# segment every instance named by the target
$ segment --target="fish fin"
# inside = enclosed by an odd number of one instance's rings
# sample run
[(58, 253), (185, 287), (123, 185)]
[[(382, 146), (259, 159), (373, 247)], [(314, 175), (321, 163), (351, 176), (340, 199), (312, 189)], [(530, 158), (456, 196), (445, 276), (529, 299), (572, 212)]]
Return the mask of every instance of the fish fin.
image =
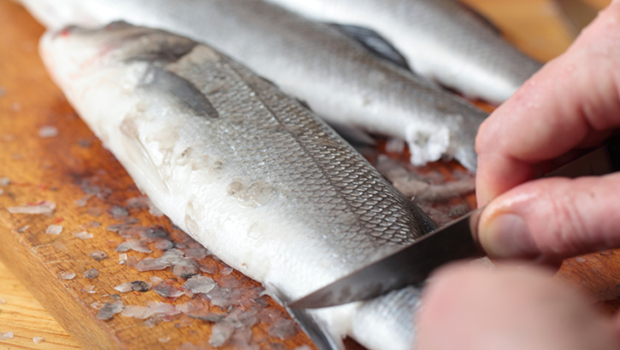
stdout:
[(403, 68), (410, 70), (410, 68), (406, 60), (395, 47), (378, 33), (370, 29), (363, 27), (352, 25), (347, 25), (331, 23), (330, 25), (334, 27), (346, 35), (356, 40), (373, 53), (384, 59), (385, 59)]
[(147, 149), (140, 139), (135, 122), (130, 115), (124, 119), (120, 126), (121, 135), (122, 135), (121, 141), (123, 145), (130, 164), (124, 166), (131, 174), (141, 180), (137, 184), (142, 193), (146, 192), (144, 187), (145, 183), (163, 193), (169, 194), (170, 190), (159, 171)]
[(274, 293), (269, 293), (282, 305), (284, 305), (288, 313), (311, 339), (319, 350), (344, 350), (344, 346), (342, 341), (326, 330), (324, 326), (317, 322), (314, 316), (304, 309), (294, 309), (287, 306), (290, 301), (287, 297), (276, 288), (269, 288)]
[(197, 116), (208, 118), (219, 118), (218, 112), (204, 94), (189, 81), (168, 70), (151, 65), (142, 78), (140, 82), (140, 88), (149, 90), (160, 94), (162, 98), (173, 98), (181, 108), (183, 107)]

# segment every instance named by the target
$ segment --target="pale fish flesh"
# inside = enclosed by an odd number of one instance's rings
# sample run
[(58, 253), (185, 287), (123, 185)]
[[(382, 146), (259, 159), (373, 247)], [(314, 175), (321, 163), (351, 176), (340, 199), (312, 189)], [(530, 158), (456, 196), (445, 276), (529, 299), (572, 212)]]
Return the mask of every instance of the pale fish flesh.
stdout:
[(237, 0), (233, 1), (211, 0), (194, 1), (144, 0), (22, 0), (47, 26), (56, 27), (71, 24), (90, 26), (101, 25), (120, 19), (136, 24), (168, 30), (211, 45), (238, 60), (262, 76), (272, 81), (287, 93), (305, 102), (318, 114), (330, 123), (357, 126), (369, 131), (406, 139), (410, 147), (412, 164), (419, 165), (445, 157), (457, 159), (470, 170), (476, 170), (475, 135), (486, 114), (464, 101), (447, 93), (406, 71), (372, 55), (358, 43), (331, 26), (312, 22), (279, 7), (259, 0)]
[(397, 49), (416, 73), (459, 91), (470, 97), (483, 99), (493, 103), (501, 103), (507, 99), (534, 73), (540, 68), (541, 64), (518, 51), (503, 39), (497, 29), (482, 17), (456, 0), (266, 0), (316, 20), (365, 27), (376, 31)]
[[(139, 187), (170, 219), (229, 265), (264, 284), (268, 291), (281, 301), (299, 298), (413, 241), (436, 227), (435, 223), (407, 198), (388, 184), (368, 162), (311, 112), (248, 69), (209, 47), (170, 33), (117, 22), (97, 31), (73, 27), (45, 35), (41, 43), (42, 57), (53, 78), (85, 121), (124, 166)], [(419, 289), (410, 287), (370, 301), (313, 311), (298, 311), (295, 315), (310, 334), (324, 336), (314, 338), (322, 350), (341, 347), (340, 338), (349, 334), (370, 349), (410, 349), (415, 340), (413, 317), (418, 306)]]

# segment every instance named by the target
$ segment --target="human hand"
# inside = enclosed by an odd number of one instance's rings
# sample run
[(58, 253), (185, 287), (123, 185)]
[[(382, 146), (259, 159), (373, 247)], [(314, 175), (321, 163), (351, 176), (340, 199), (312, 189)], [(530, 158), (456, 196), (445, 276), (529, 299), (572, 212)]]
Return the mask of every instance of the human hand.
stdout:
[[(477, 193), (479, 206), (487, 205), (480, 219), (478, 239), (490, 256), (508, 258), (537, 258), (541, 260), (555, 260), (588, 252), (620, 247), (620, 174), (574, 179), (557, 178), (533, 180), (541, 175), (540, 164), (575, 149), (595, 146), (610, 136), (613, 130), (620, 126), (620, 1), (616, 0), (582, 34), (566, 53), (546, 65), (509, 100), (487, 119), (480, 129), (477, 141), (478, 160)], [(461, 265), (448, 266), (435, 273), (423, 295), (423, 302), (417, 321), (419, 340), (417, 349), (502, 350), (524, 349), (533, 350), (597, 350), (620, 349), (620, 316), (610, 320), (595, 311), (584, 298), (551, 278), (552, 273), (539, 267), (525, 266), (493, 270)]]
[(476, 145), (478, 153), (477, 193), (479, 206), (488, 204), (480, 219), (478, 239), (489, 255), (495, 257), (523, 257), (553, 260), (599, 250), (620, 247), (620, 174), (573, 179), (553, 178), (528, 181), (541, 175), (540, 163), (558, 157), (574, 149), (595, 146), (610, 136), (613, 130), (620, 127), (620, 1), (615, 1), (584, 31), (566, 53), (547, 64), (509, 100), (501, 106), (484, 122), (479, 131)]
[(612, 321), (594, 310), (584, 298), (560, 283), (551, 279), (552, 273), (539, 267), (526, 266), (512, 267), (503, 266), (495, 270), (477, 266), (467, 266), (462, 263), (443, 268), (430, 279), (422, 297), (423, 303), (417, 318), (418, 342), (416, 350), (603, 350), (620, 350), (619, 324), (618, 319)]

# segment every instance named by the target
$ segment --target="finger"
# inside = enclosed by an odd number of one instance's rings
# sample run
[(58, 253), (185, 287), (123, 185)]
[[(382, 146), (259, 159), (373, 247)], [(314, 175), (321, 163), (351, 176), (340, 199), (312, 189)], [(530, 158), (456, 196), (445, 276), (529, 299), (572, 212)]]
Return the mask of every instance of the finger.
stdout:
[(535, 180), (519, 186), (503, 194), (494, 200), (484, 209), (479, 222), (478, 240), (489, 256), (505, 258), (541, 258), (545, 260), (554, 260), (586, 253), (619, 247), (620, 243), (618, 207), (620, 209), (620, 173), (599, 177), (586, 177), (574, 179), (554, 178)]
[(583, 143), (593, 144), (610, 135), (604, 131), (620, 127), (620, 44), (620, 3), (614, 3), (604, 10), (591, 25), (587, 28), (566, 53), (550, 62), (521, 87), (515, 95), (495, 111), (481, 126), (476, 141), (476, 147), (479, 154), (478, 164), (477, 191), (479, 204), (484, 205), (500, 194), (537, 174), (536, 163), (557, 157)]
[(473, 267), (452, 266), (439, 271), (422, 296), (422, 305), (418, 318), (418, 350), (514, 350), (568, 350), (587, 349), (594, 350), (619, 349), (619, 344), (611, 323), (593, 309), (582, 296), (576, 294), (565, 286), (550, 279), (551, 273), (532, 267), (494, 271)]

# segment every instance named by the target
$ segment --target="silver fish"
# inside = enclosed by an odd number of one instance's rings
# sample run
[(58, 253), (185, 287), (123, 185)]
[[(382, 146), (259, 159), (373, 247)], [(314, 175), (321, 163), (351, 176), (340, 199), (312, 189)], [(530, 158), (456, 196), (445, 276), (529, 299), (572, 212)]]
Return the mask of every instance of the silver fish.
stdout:
[(360, 126), (367, 130), (406, 139), (411, 150), (413, 164), (420, 165), (446, 157), (454, 157), (471, 170), (476, 169), (475, 137), (479, 126), (487, 114), (460, 100), (408, 72), (373, 56), (358, 43), (331, 26), (310, 21), (276, 6), (257, 0), (204, 0), (200, 1), (138, 0), (22, 0), (46, 25), (53, 27), (69, 24), (90, 25), (104, 25), (114, 20), (121, 19), (137, 24), (168, 30), (211, 45), (241, 62), (262, 76), (272, 81), (287, 93), (306, 102), (314, 111), (329, 122), (341, 125)]
[[(435, 223), (407, 198), (388, 184), (370, 164), (330, 128), (299, 103), (241, 65), (213, 49), (177, 35), (124, 23), (114, 23), (101, 30), (70, 28), (43, 36), (40, 48), (43, 59), (51, 75), (84, 120), (124, 166), (139, 187), (170, 219), (229, 265), (264, 284), (268, 291), (281, 301), (299, 298), (391, 252), (436, 228)], [(413, 316), (418, 306), (418, 289), (410, 287), (365, 303), (355, 303), (327, 309), (293, 313), (312, 334), (320, 334), (324, 339), (314, 338), (322, 349), (339, 348), (343, 335), (350, 335), (370, 349), (410, 349), (415, 339)]]
[(333, 22), (370, 28), (378, 33), (394, 46), (405, 58), (410, 66), (416, 73), (461, 92), (470, 97), (483, 99), (493, 103), (501, 103), (507, 99), (534, 73), (541, 67), (540, 63), (524, 55), (501, 38), (497, 30), (485, 19), (455, 0), (266, 0), (316, 20)]

